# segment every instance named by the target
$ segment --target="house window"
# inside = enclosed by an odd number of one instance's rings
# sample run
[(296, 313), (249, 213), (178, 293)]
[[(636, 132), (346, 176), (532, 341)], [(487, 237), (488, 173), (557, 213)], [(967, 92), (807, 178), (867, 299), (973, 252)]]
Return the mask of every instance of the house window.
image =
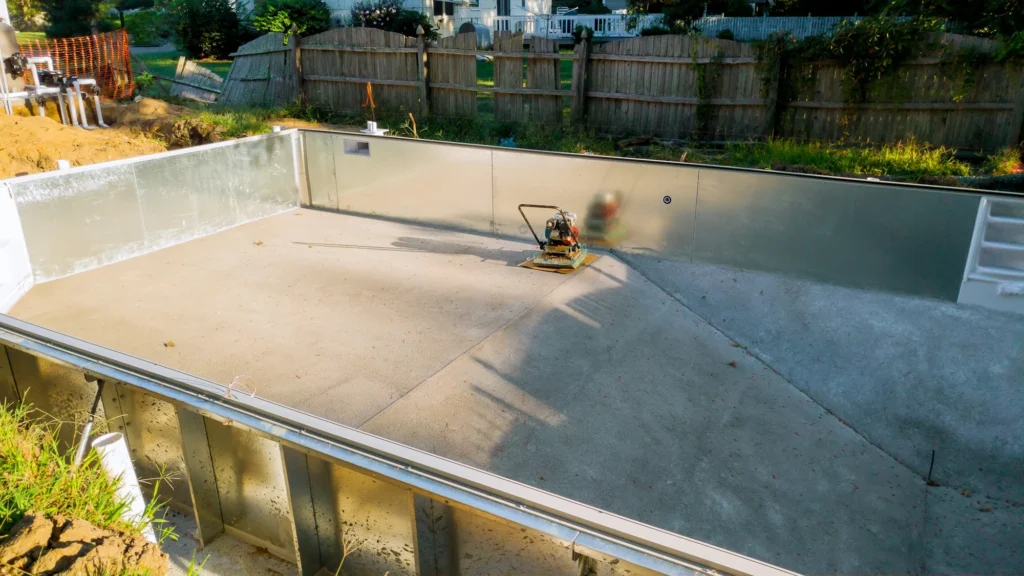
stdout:
[(526, 9), (526, 0), (522, 0), (522, 5), (521, 3), (522, 8)]
[(434, 16), (453, 16), (455, 3), (454, 1), (444, 0), (433, 0)]
[(497, 0), (497, 16), (510, 16), (510, 0)]

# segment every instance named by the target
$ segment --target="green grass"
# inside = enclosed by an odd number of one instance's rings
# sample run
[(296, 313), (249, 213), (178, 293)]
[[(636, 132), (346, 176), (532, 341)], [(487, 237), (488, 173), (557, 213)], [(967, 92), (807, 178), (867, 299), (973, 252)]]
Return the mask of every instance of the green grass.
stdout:
[[(171, 51), (167, 52), (155, 52), (135, 54), (135, 58), (141, 60), (152, 75), (168, 78), (173, 78), (177, 67), (178, 59), (183, 53), (179, 51)], [(226, 78), (231, 66), (231, 60), (200, 60), (196, 62), (201, 66), (210, 70), (222, 77)], [(162, 92), (153, 85), (145, 91), (145, 95), (153, 97), (157, 96)], [(140, 69), (134, 71), (136, 75), (141, 74), (144, 70)], [(168, 83), (164, 82), (165, 88)]]
[(212, 125), (222, 130), (221, 134), (227, 138), (233, 138), (256, 135), (271, 131), (270, 119), (290, 116), (289, 110), (281, 108), (247, 108), (235, 109), (216, 106), (210, 106), (201, 109), (195, 116), (198, 121)]
[[(144, 520), (134, 524), (125, 523), (121, 517), (128, 504), (116, 497), (116, 483), (108, 477), (99, 465), (96, 453), (90, 450), (77, 470), (72, 466), (71, 455), (63, 451), (58, 437), (59, 423), (23, 405), (14, 406), (0, 406), (0, 535), (6, 534), (29, 511), (51, 516), (58, 515), (85, 520), (100, 528), (123, 529), (139, 534), (144, 522), (153, 522), (154, 528), (162, 537), (174, 538), (172, 530), (164, 528), (163, 517), (156, 517), (161, 504), (155, 494), (147, 508)], [(154, 490), (159, 492), (159, 480)]]
[[(494, 87), (494, 61), (477, 61), (477, 85)], [(563, 89), (567, 89), (571, 87), (572, 71), (572, 60), (560, 60), (560, 84)], [(523, 77), (525, 81), (527, 65), (524, 60), (523, 67)]]
[(26, 40), (45, 40), (47, 37), (45, 32), (17, 32), (16, 37), (17, 41), (20, 42)]
[(971, 175), (971, 165), (954, 158), (952, 151), (944, 148), (932, 148), (913, 142), (885, 145), (878, 147), (844, 147), (833, 144), (811, 142), (806, 144), (782, 138), (761, 143), (749, 143), (733, 144), (726, 147), (724, 158), (726, 164), (740, 166), (798, 171), (809, 171), (840, 175), (869, 176), (890, 176), (915, 181), (923, 177), (966, 176)]
[[(494, 61), (477, 61), (477, 86), (494, 87)], [(494, 110), (494, 93), (477, 92), (478, 115), (493, 116)], [(572, 60), (560, 60), (560, 88), (567, 91), (565, 95), (570, 96), (568, 91), (571, 87), (572, 71)], [(527, 75), (527, 64), (524, 60), (523, 68), (524, 88)]]
[(990, 173), (994, 176), (1004, 176), (1024, 173), (1024, 165), (1021, 160), (1022, 149), (1017, 148), (1005, 148), (986, 159), (983, 169), (985, 172)]

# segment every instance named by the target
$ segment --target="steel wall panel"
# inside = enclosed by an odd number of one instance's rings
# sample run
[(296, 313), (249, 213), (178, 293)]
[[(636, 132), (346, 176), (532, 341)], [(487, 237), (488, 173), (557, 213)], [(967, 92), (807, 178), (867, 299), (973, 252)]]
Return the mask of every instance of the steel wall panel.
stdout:
[(220, 500), (224, 525), (234, 535), (255, 544), (266, 548), (275, 554), (292, 562), (296, 562), (294, 537), (283, 464), (279, 444), (241, 429), (221, 424), (207, 419), (207, 432)]
[(350, 554), (344, 561), (345, 572), (356, 574), (389, 574), (393, 576), (412, 576), (416, 573), (415, 522), (411, 491), (396, 485), (378, 480), (368, 475), (309, 456), (309, 470), (316, 524), (319, 532), (321, 559), (328, 572), (332, 574), (337, 570), (346, 548)]
[(182, 435), (181, 440), (186, 469), (186, 477), (191, 495), (197, 527), (195, 535), (201, 546), (206, 546), (224, 532), (222, 510), (207, 430), (209, 421), (200, 414), (180, 406), (176, 410)]
[(558, 542), (547, 535), (494, 518), (455, 508), (453, 514), (456, 538), (457, 574), (577, 574), (577, 563), (572, 557), (570, 542)]
[[(491, 172), (491, 152), (485, 148), (449, 145), (385, 138), (362, 138), (352, 135), (337, 134), (333, 137), (339, 209), (356, 213), (419, 221), (430, 224), (490, 232), (492, 215)], [(357, 143), (368, 143), (367, 155), (346, 152), (346, 140), (351, 149)]]
[(7, 182), (15, 198), (36, 283), (51, 280), (207, 235), (222, 229), (281, 212), (298, 205), (300, 180), (295, 157), (297, 133), (291, 132), (81, 168), (65, 173), (58, 172), (13, 179)]
[[(64, 448), (73, 446), (79, 427), (85, 422), (97, 394), (97, 383), (87, 382), (82, 371), (8, 347), (8, 356), (15, 381), (22, 400), (41, 412), (60, 421), (59, 440)], [(100, 404), (93, 429), (94, 436), (108, 432), (104, 410)]]
[[(667, 258), (689, 260), (692, 243), (698, 169), (690, 166), (616, 160), (591, 157), (493, 150), (494, 210), (495, 231), (499, 234), (533, 239), (517, 208), (520, 203), (553, 204), (578, 214), (581, 232), (590, 243), (595, 243), (593, 220), (589, 212), (607, 194), (620, 195), (620, 215), (616, 233), (611, 238), (611, 247), (657, 255)], [(549, 214), (537, 209), (528, 213), (539, 235)]]
[(926, 188), (771, 174), (760, 172), (701, 168), (694, 259), (731, 266), (792, 274), (841, 285), (904, 292), (956, 301), (970, 245), (980, 197)]
[(123, 425), (132, 454), (139, 479), (146, 482), (146, 489), (152, 489), (153, 480), (161, 476), (161, 472), (167, 476), (159, 489), (160, 499), (170, 499), (181, 508), (190, 509), (192, 504), (187, 483), (180, 429), (175, 408), (169, 403), (151, 395), (136, 391), (120, 383), (107, 383), (106, 386), (113, 386), (118, 397), (120, 407), (124, 414)]
[(36, 283), (58, 278), (114, 262), (145, 251), (146, 239), (131, 165), (116, 165), (101, 169), (63, 174), (57, 172), (48, 178), (9, 183), (16, 201)]
[(338, 136), (326, 133), (316, 132), (304, 132), (305, 151), (307, 178), (310, 191), (310, 202), (313, 207), (324, 208), (334, 210), (338, 210), (338, 180), (335, 169), (334, 141)]
[(199, 237), (245, 222), (281, 212), (297, 205), (299, 193), (296, 182), (294, 150), (288, 137), (255, 140), (231, 146), (197, 150), (192, 153), (157, 158), (134, 165), (149, 251)]

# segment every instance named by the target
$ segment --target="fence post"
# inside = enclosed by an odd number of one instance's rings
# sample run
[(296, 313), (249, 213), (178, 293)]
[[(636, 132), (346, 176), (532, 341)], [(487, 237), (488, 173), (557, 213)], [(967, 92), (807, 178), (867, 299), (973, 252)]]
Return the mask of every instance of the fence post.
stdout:
[(304, 102), (303, 79), (301, 60), (300, 38), (299, 38), (297, 25), (293, 23), (289, 33), (290, 37), (289, 44), (290, 48), (289, 59), (293, 74), (293, 102)]
[(587, 63), (589, 52), (589, 35), (588, 30), (584, 29), (581, 36), (581, 41), (575, 50), (575, 57), (573, 61), (573, 83), (572, 118), (577, 123), (582, 123), (585, 116), (586, 102), (586, 75)]
[(174, 76), (176, 78), (182, 76), (183, 74), (187, 59), (186, 60), (186, 56), (182, 55), (179, 58)]
[(427, 50), (426, 39), (424, 35), (425, 32), (422, 26), (418, 26), (416, 31), (417, 33), (417, 53), (418, 85), (420, 104), (420, 114), (425, 117), (429, 112), (428, 97), (428, 89)]
[[(764, 138), (770, 138), (774, 137), (780, 114), (779, 107), (779, 95), (780, 85), (782, 81), (781, 75), (783, 72), (781, 65), (781, 61), (776, 61), (771, 72), (771, 81), (764, 95), (765, 115), (763, 131)], [(754, 70), (757, 71), (756, 65)]]

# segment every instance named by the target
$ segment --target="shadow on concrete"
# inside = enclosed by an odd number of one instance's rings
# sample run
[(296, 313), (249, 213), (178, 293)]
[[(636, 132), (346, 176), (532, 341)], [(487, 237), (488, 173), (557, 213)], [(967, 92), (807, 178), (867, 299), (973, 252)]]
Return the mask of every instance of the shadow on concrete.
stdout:
[(400, 237), (389, 246), (379, 246), (295, 241), (293, 244), (309, 246), (319, 248), (333, 248), (389, 252), (403, 252), (466, 255), (477, 257), (482, 261), (492, 261), (503, 262), (508, 266), (519, 266), (532, 252), (528, 250), (511, 250), (486, 247), (422, 237)]
[(920, 478), (875, 447), (642, 276), (615, 259), (605, 257), (555, 290), (534, 308), (485, 340), (370, 422), (364, 429), (650, 524), (794, 570), (809, 573), (920, 573), (926, 564), (924, 538), (924, 483)]

